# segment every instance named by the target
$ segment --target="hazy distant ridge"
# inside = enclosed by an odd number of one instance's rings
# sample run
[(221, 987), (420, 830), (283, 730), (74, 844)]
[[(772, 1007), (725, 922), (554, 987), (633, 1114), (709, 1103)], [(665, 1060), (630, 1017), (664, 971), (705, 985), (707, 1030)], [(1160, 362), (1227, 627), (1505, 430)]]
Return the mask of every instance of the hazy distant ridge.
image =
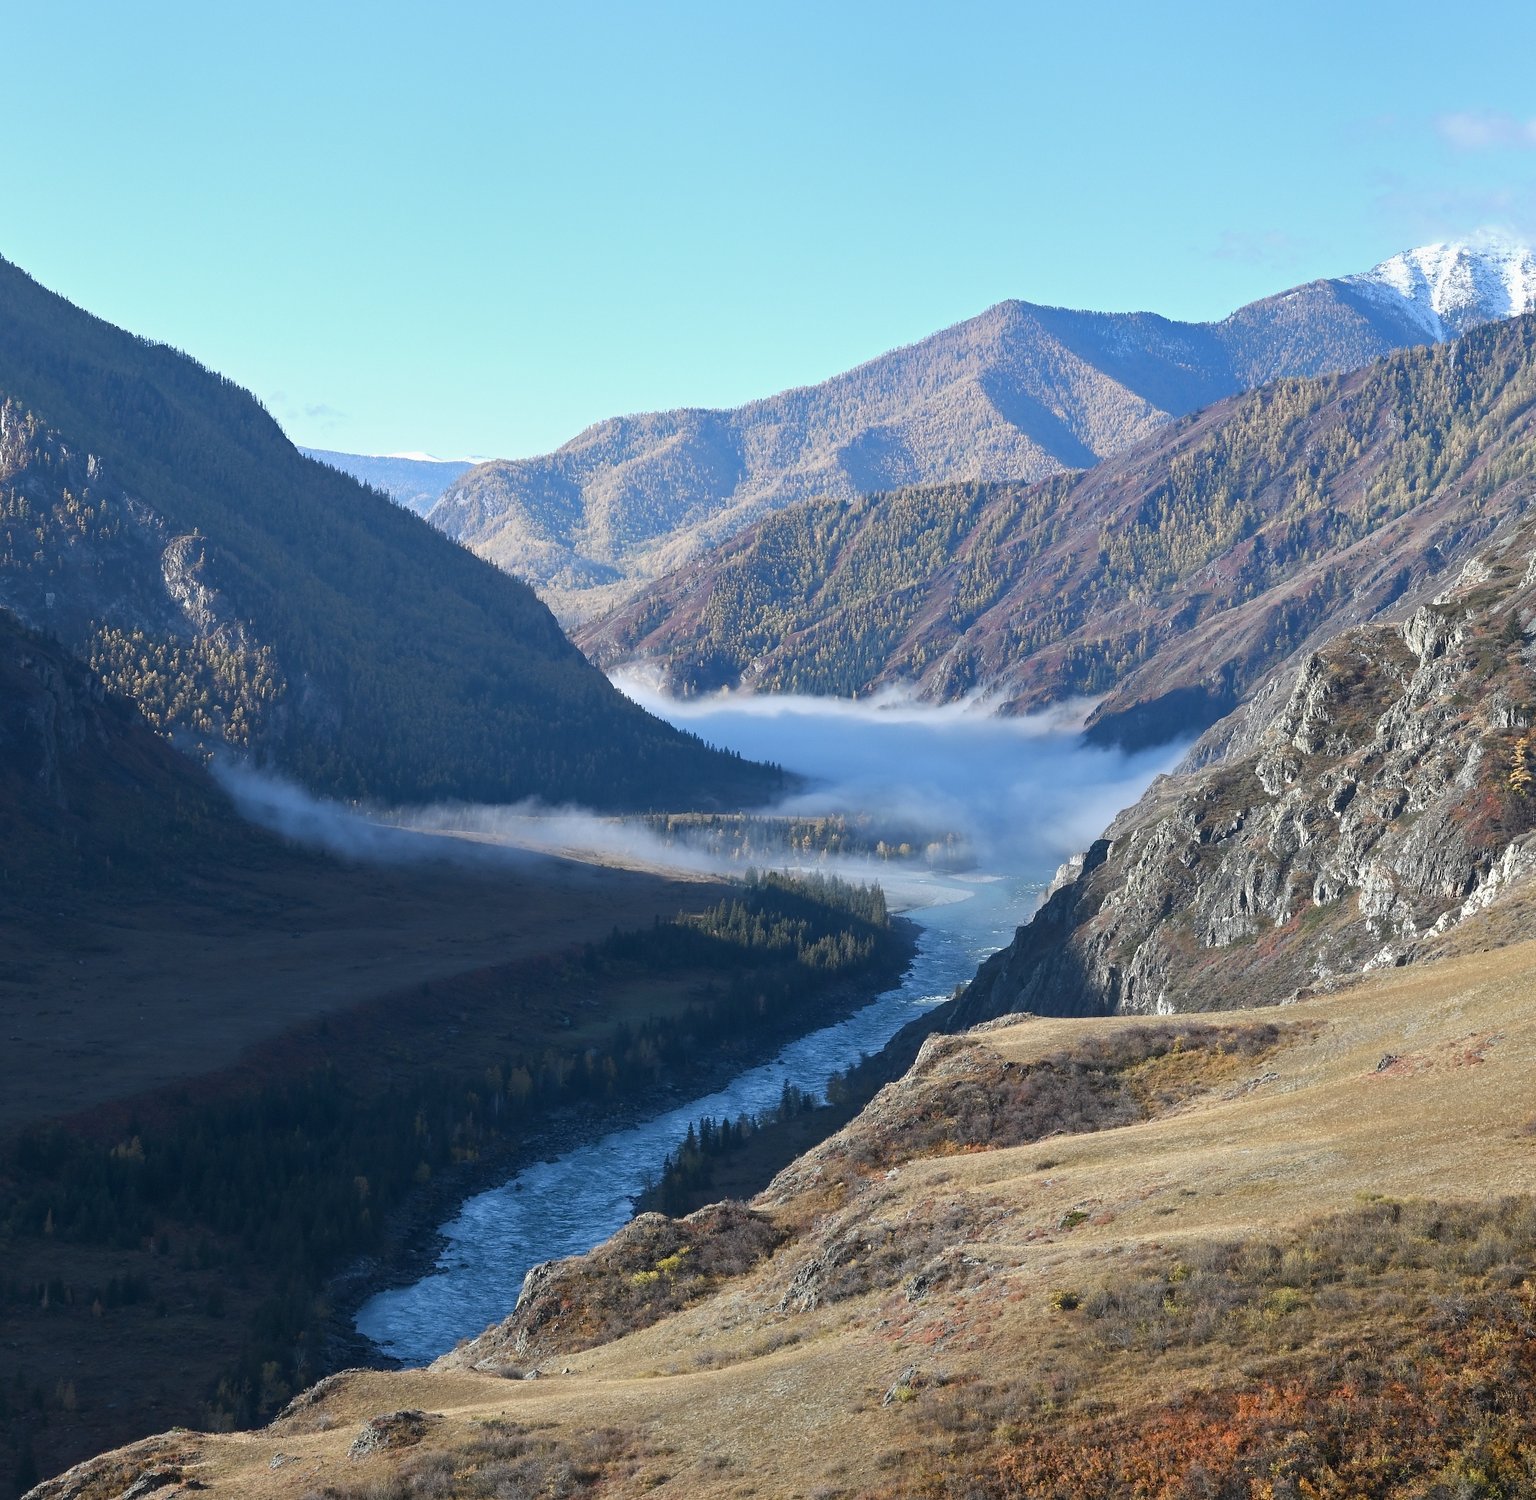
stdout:
[(470, 459), (447, 460), (403, 455), (363, 455), (320, 449), (300, 447), (299, 451), (309, 457), (333, 467), (386, 494), (397, 503), (419, 515), (426, 515), (447, 488), (476, 464)]

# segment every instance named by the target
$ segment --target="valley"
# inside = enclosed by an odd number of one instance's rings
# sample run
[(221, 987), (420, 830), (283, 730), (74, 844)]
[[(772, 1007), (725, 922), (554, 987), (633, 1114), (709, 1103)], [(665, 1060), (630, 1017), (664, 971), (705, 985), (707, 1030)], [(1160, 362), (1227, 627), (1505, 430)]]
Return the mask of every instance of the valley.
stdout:
[(779, 1102), (786, 1084), (819, 1098), (832, 1076), (879, 1052), (894, 1033), (949, 997), (982, 958), (1003, 944), (1040, 887), (1034, 882), (995, 879), (967, 884), (943, 879), (903, 882), (909, 901), (937, 897), (936, 904), (910, 909), (918, 930), (915, 957), (901, 983), (840, 1022), (796, 1038), (772, 1057), (709, 1091), (526, 1170), (504, 1184), (465, 1203), (443, 1231), (448, 1243), (429, 1275), (408, 1287), (379, 1293), (359, 1310), (358, 1330), (385, 1353), (410, 1365), (427, 1363), (499, 1319), (516, 1299), (525, 1274), (535, 1263), (584, 1253), (625, 1226), (647, 1184), (659, 1177), (665, 1157), (701, 1116), (730, 1121), (769, 1110)]
[[(690, 1303), (653, 1325), (587, 1348), (547, 1334), (520, 1356), (511, 1333), (424, 1371), (340, 1376), (258, 1435), (160, 1437), (89, 1471), (121, 1484), (154, 1471), (248, 1496), (361, 1495), (388, 1477), (400, 1495), (425, 1494), (467, 1468), (504, 1482), (570, 1465), (612, 1494), (643, 1494), (665, 1484), (695, 1495), (807, 1494), (818, 1486), (876, 1495), (952, 1495), (969, 1483), (1022, 1494), (1036, 1484), (1083, 1496), (1173, 1482), (1197, 1462), (1215, 1483), (1240, 1483), (1282, 1461), (1299, 1482), (1352, 1482), (1364, 1493), (1408, 1493), (1438, 1475), (1491, 1472), (1515, 1494), (1527, 1483), (1528, 1411), (1516, 1397), (1527, 1359), (1531, 1029), (1525, 1004), (1536, 956), (1528, 943), (1374, 979), (1276, 1013), (1210, 1014), (1226, 1041), (1168, 1054), (1169, 1021), (1025, 1019), (932, 1047), (904, 1084), (750, 1206), (777, 1228), (778, 1248), (744, 1252), (748, 1265), (690, 1287)], [(905, 1147), (899, 1122), (966, 1079), (997, 1110), (1008, 1069), (1050, 1079), (1079, 1056), (1098, 1069), (1124, 1067), (1146, 1114), (1047, 1139), (959, 1150), (965, 1125), (950, 1122), (920, 1151)], [(681, 1225), (683, 1243), (743, 1230), (701, 1219)], [(505, 1379), (505, 1367), (541, 1369), (538, 1381)], [(370, 1450), (358, 1441), (370, 1424), (389, 1435)], [(382, 1414), (408, 1411), (422, 1416), (389, 1429)], [(1377, 1444), (1386, 1422), (1400, 1434), (1387, 1454)], [(1237, 1038), (1270, 1027), (1245, 1056)], [(619, 1295), (593, 1279), (581, 1297)]]
[[(648, 820), (554, 819), (558, 845), (586, 851), (578, 861), (507, 844), (550, 837), (517, 818), (479, 826), (470, 807), (436, 833), (375, 825), (272, 784), (288, 838), (324, 825), (322, 845), (303, 849), (211, 811), (224, 851), (154, 894), (118, 879), (112, 901), (22, 920), (3, 1002), (18, 1021), (7, 1063), (10, 1270), (4, 1289), (16, 1373), (31, 1372), (10, 1432), (27, 1434), (22, 1457), (41, 1471), (172, 1420), (202, 1426), (255, 1420), (334, 1364), (378, 1357), (349, 1330), (352, 1312), (383, 1279), (430, 1269), (433, 1226), (477, 1188), (508, 1178), (531, 1151), (602, 1135), (614, 1119), (634, 1119), (650, 1153), (596, 1169), (604, 1195), (550, 1180), (551, 1221), (532, 1220), (521, 1252), (498, 1230), (468, 1257), (486, 1278), (477, 1303), (445, 1287), (464, 1333), (475, 1333), (522, 1276), (518, 1261), (589, 1246), (628, 1215), (628, 1206), (700, 1110), (756, 1111), (777, 1100), (786, 1078), (813, 1092), (948, 994), (1008, 935), (1073, 842), (1146, 782), (1158, 763), (1075, 749), (1071, 733), (922, 711), (832, 716), (814, 704), (773, 715), (655, 703), (712, 742), (797, 766), (808, 787), (786, 828), (814, 828), (832, 806), (898, 808), (912, 840), (948, 829), (972, 855), (1029, 871), (1021, 880), (930, 872), (926, 857), (876, 854), (891, 823), (863, 820), (870, 847), (840, 855), (782, 847), (795, 863), (881, 879), (905, 907), (932, 903), (915, 968), (881, 1005), (865, 1002), (897, 977), (902, 945), (809, 996), (770, 989), (734, 956), (722, 971), (623, 947), (680, 910), (702, 914), (736, 891), (707, 870), (742, 872), (751, 850), (718, 851), (686, 877), (655, 872), (683, 853), (657, 839)], [(217, 1178), (235, 1187), (253, 1169), (289, 1200), (264, 1223), (232, 1208)], [(117, 1398), (130, 1368), (186, 1341), (201, 1351), (127, 1401)], [(1005, 846), (987, 834), (987, 808), (1016, 808), (1022, 825)], [(1073, 794), (1042, 819), (1038, 800), (1079, 758)], [(431, 1354), (453, 1342), (430, 1295), (422, 1308)], [(363, 1331), (410, 1358), (417, 1346), (403, 1343), (364, 1308)], [(701, 1034), (694, 1008), (723, 985), (725, 1007)], [(757, 993), (756, 1021), (731, 1021), (743, 978)], [(111, 1351), (85, 1359), (92, 1331), (111, 1328)], [(261, 1140), (274, 1131), (302, 1144), (274, 1158)], [(68, 1118), (37, 1130), (65, 1097)], [(316, 1152), (332, 1159), (316, 1181)]]
[[(681, 407), (600, 421), (546, 456), (476, 463), (295, 446), (265, 400), (179, 351), (98, 319), (0, 260), (0, 1491), (34, 1500), (132, 1500), (150, 1493), (381, 1500), (638, 1495), (1059, 1500), (1515, 1500), (1536, 1490), (1531, 1061), (1536, 1052), (1536, 254), (1487, 232), (1253, 299), (1218, 320), (1064, 309), (1013, 299), (835, 377), (734, 406)], [(345, 413), (272, 389), (271, 405), (347, 431)], [(579, 323), (562, 353), (595, 369)]]

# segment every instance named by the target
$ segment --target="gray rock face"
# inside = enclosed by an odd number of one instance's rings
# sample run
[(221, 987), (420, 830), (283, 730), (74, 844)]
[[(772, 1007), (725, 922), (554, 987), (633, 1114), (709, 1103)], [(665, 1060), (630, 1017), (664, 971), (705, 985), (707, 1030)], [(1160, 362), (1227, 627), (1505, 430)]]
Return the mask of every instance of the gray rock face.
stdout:
[(1536, 610), (1536, 533), (1527, 527), (1465, 568), (1455, 585), (1400, 623), (1349, 630), (1247, 706), (1237, 727), (1219, 726), (1178, 775), (1163, 778), (1092, 847), (1075, 879), (1058, 883), (1036, 918), (982, 968), (960, 1003), (966, 1020), (1020, 1009), (1057, 1014), (1109, 1011), (1153, 1013), (1275, 1003), (1373, 967), (1412, 961), (1459, 921), (1498, 900), (1536, 867), (1536, 801), (1516, 785), (1532, 751), (1527, 738), (1536, 691), (1526, 636)]

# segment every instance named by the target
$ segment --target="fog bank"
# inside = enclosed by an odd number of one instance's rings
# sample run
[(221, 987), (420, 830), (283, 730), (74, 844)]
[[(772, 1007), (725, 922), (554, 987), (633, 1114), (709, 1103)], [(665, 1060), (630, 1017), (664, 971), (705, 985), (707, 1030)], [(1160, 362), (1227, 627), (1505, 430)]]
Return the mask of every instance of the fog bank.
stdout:
[(890, 692), (861, 702), (801, 696), (725, 694), (686, 700), (671, 698), (635, 678), (618, 676), (615, 685), (648, 710), (706, 739), (755, 759), (775, 761), (811, 780), (808, 789), (779, 803), (776, 812), (817, 813), (864, 810), (966, 836), (982, 869), (1017, 871), (1056, 863), (1091, 844), (1118, 812), (1136, 800), (1156, 774), (1172, 769), (1186, 748), (1182, 742), (1135, 754), (1083, 745), (1079, 733), (1087, 704), (1071, 704), (1037, 715), (999, 719), (980, 702), (932, 706)]
[[(1047, 877), (1062, 860), (1092, 843), (1117, 812), (1135, 800), (1155, 775), (1178, 762), (1181, 745), (1133, 755), (1082, 745), (1072, 710), (1011, 720), (992, 717), (977, 705), (928, 706), (890, 695), (863, 703), (792, 696), (731, 696), (677, 701), (625, 679), (619, 686), (655, 714), (749, 758), (775, 761), (806, 779), (806, 788), (763, 812), (788, 815), (868, 814), (882, 824), (913, 830), (917, 841), (955, 835), (967, 846), (978, 872)], [(291, 782), (224, 763), (214, 772), (245, 817), (284, 836), (349, 859), (385, 862), (529, 860), (542, 854), (700, 876), (738, 873), (746, 862), (666, 839), (634, 820), (600, 816), (579, 808), (445, 804), (406, 808), (354, 808), (315, 798)], [(923, 864), (813, 854), (806, 859), (857, 879), (878, 878), (899, 904), (913, 903)], [(789, 856), (759, 863), (797, 863)]]

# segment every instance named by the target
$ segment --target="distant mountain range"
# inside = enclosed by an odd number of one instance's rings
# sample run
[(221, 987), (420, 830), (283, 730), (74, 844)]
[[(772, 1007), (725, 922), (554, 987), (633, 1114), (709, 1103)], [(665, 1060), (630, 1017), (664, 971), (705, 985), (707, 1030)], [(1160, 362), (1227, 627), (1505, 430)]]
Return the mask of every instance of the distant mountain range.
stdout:
[(1397, 255), (1364, 274), (1313, 282), (1248, 305), (1218, 323), (1183, 323), (1152, 314), (1078, 312), (1012, 301), (835, 378), (730, 410), (684, 409), (599, 422), (549, 456), (482, 464), (453, 481), (428, 514), (435, 526), (535, 585), (565, 620), (589, 619), (765, 514), (804, 499), (843, 501), (875, 490), (952, 481), (1034, 480), (1099, 462), (1148, 437), (1171, 419), (1276, 378), (1348, 371), (1401, 348), (1436, 340), (1536, 307), (1536, 257), (1524, 246), (1488, 242), (1429, 246)]
[(374, 491), (298, 453), (250, 393), (169, 348), (137, 338), (83, 312), (0, 260), (0, 603), (87, 663), (161, 732), (203, 752), (232, 748), (330, 795), (400, 802), (539, 798), (615, 808), (734, 805), (765, 799), (783, 783), (778, 774), (720, 752), (640, 711), (582, 658), (528, 587), (476, 558)]
[(980, 692), (1017, 711), (1098, 695), (1096, 730), (1131, 744), (1167, 739), (1215, 721), (1280, 662), (1348, 627), (1437, 592), (1446, 573), (1529, 508), (1536, 471), (1536, 315), (1482, 326), (1451, 344), (1405, 350), (1347, 375), (1278, 381), (1166, 425), (1092, 470), (1027, 484), (973, 484), (904, 489), (852, 500), (820, 499), (779, 512), (647, 588), (615, 612), (578, 630), (576, 639), (601, 665), (641, 667), (683, 695), (725, 686), (850, 697), (897, 685), (942, 702)]
[(426, 515), (448, 487), (480, 461), (469, 459), (445, 460), (422, 453), (379, 455), (362, 455), (302, 447), (298, 450), (306, 456), (333, 467), (386, 494), (397, 503), (419, 515)]

